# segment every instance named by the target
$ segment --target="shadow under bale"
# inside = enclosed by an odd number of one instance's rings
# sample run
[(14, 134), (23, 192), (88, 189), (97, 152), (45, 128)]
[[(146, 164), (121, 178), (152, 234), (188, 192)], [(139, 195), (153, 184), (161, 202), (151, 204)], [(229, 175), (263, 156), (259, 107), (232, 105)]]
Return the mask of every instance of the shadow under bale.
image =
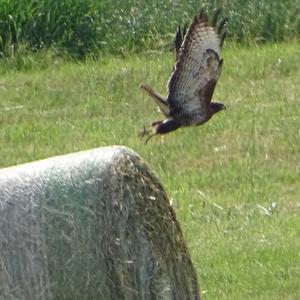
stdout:
[(48, 159), (10, 168), (0, 170), (0, 299), (102, 299), (106, 300), (131, 299), (200, 299), (197, 277), (186, 247), (179, 224), (162, 186), (139, 156), (125, 147), (107, 147)]

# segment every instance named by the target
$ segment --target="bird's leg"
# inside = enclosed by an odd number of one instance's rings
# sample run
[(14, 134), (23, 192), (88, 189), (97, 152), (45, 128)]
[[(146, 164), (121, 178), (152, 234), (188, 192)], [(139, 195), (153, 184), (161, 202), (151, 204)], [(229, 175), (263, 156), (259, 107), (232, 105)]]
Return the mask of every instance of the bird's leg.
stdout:
[[(146, 145), (151, 138), (159, 133), (158, 131), (158, 127), (159, 128), (162, 123), (163, 125), (163, 121), (156, 121), (151, 124), (151, 128), (149, 130), (147, 134), (147, 138), (145, 142)], [(150, 134), (151, 130), (154, 133)]]
[(152, 133), (154, 134), (149, 135), (146, 140), (145, 143), (146, 145), (150, 139), (154, 136), (156, 135), (156, 133)]
[[(165, 134), (175, 130), (181, 127), (181, 123), (173, 119), (167, 119), (163, 121), (157, 121), (152, 123), (151, 127), (148, 129), (144, 128), (140, 135), (142, 137), (147, 136), (146, 143), (154, 136), (158, 134)], [(153, 134), (151, 134), (149, 133), (153, 132)]]
[(143, 130), (140, 132), (139, 132), (138, 136), (141, 138), (145, 137), (143, 136), (148, 136), (152, 130), (152, 128), (147, 128), (144, 126)]
[[(149, 139), (153, 136), (157, 134), (156, 131), (156, 126), (158, 126), (163, 122), (161, 121), (157, 121), (152, 123), (150, 128), (146, 128), (145, 125), (143, 129), (139, 134), (139, 137), (142, 138), (146, 136), (147, 137), (146, 142), (147, 143)], [(150, 133), (153, 132), (153, 134)]]

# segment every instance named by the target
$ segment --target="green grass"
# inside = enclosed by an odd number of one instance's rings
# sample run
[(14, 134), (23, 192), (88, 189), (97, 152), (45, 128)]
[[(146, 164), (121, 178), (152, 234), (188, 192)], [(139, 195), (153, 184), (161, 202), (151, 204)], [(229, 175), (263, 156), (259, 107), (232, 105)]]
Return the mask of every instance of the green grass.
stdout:
[(228, 38), (245, 42), (256, 40), (265, 41), (279, 41), (288, 40), (300, 37), (300, 10), (299, 1), (289, 0), (237, 0), (231, 1), (209, 0), (182, 0), (178, 1), (164, 0), (159, 1), (131, 0), (116, 0), (112, 1), (104, 0), (41, 0), (37, 1), (27, 0), (0, 0), (0, 57), (8, 57), (22, 44), (33, 50), (44, 48), (54, 47), (60, 52), (67, 53), (76, 57), (83, 57), (87, 54), (110, 53), (136, 52), (146, 48), (150, 45), (155, 48), (168, 47), (165, 42), (170, 40), (170, 33), (173, 37), (176, 27), (180, 24), (189, 23), (192, 17), (202, 8), (210, 15), (215, 8), (222, 7), (224, 15), (230, 18), (228, 25)]
[(32, 68), (20, 68), (25, 71), (16, 71), (17, 66), (2, 63), (0, 67), (0, 166), (4, 167), (47, 157), (106, 145), (121, 144), (131, 147), (147, 160), (166, 188), (180, 221), (198, 273), (204, 299), (299, 299), (300, 257), (300, 130), (300, 68), (298, 62), (300, 55), (300, 42), (247, 47), (226, 44), (223, 55), (225, 62), (221, 79), (213, 96), (227, 105), (227, 111), (218, 114), (206, 124), (198, 128), (182, 129), (163, 137), (153, 138), (147, 146), (136, 136), (143, 126), (162, 118), (151, 99), (138, 89), (138, 85), (145, 81), (163, 93), (173, 64), (173, 54), (149, 51), (142, 54), (121, 58), (110, 56), (84, 63), (69, 63), (49, 57), (44, 64), (35, 63), (35, 57), (27, 58), (33, 62)]

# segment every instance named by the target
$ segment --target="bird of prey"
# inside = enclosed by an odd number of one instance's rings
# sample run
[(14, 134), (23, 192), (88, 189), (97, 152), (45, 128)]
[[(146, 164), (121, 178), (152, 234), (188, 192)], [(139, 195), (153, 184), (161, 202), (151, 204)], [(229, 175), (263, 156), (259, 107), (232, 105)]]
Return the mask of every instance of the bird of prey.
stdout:
[(229, 18), (223, 19), (217, 27), (217, 20), (221, 10), (216, 10), (210, 23), (207, 16), (202, 10), (197, 14), (185, 34), (185, 30), (181, 31), (180, 26), (177, 30), (175, 39), (176, 61), (174, 69), (168, 83), (168, 93), (167, 97), (163, 97), (146, 84), (141, 84), (141, 88), (145, 90), (155, 101), (166, 118), (165, 120), (153, 122), (150, 128), (143, 131), (140, 136), (147, 136), (146, 144), (153, 135), (169, 133), (181, 127), (196, 126), (200, 125), (206, 122), (216, 113), (227, 108), (221, 103), (215, 102), (211, 102), (215, 86), (220, 76), (224, 60), (220, 58), (220, 53), (226, 34), (224, 26)]

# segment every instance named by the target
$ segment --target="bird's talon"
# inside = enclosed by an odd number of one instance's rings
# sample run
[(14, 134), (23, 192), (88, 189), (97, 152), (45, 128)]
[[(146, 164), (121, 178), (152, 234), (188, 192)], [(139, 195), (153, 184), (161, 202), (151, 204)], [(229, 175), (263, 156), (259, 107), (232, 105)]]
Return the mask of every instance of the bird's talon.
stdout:
[(152, 130), (148, 128), (148, 130), (144, 125), (143, 131), (142, 131), (137, 135), (141, 138), (142, 138), (149, 135), (151, 131)]
[(146, 146), (148, 142), (153, 136), (157, 135), (155, 133), (150, 135), (148, 134), (146, 141), (145, 142)]

